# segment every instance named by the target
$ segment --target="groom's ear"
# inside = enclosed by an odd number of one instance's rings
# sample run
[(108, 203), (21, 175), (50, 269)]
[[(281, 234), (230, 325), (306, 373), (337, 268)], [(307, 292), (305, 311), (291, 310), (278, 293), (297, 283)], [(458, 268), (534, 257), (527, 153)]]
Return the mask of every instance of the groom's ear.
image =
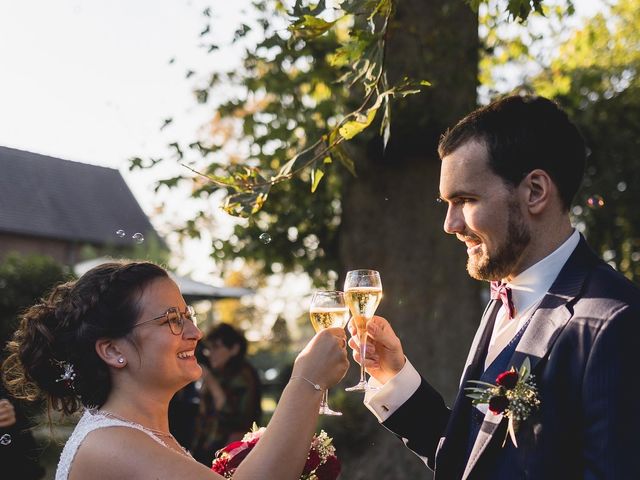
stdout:
[(558, 196), (557, 189), (551, 178), (547, 172), (541, 169), (534, 169), (525, 176), (520, 185), (523, 189), (524, 200), (527, 209), (531, 215), (538, 215), (548, 208), (554, 196)]

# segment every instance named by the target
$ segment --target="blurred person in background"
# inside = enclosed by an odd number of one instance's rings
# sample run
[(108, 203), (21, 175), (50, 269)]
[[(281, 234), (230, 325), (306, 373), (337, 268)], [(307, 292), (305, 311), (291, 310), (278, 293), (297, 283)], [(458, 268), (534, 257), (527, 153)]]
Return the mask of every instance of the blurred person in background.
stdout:
[(195, 440), (191, 449), (195, 459), (206, 465), (211, 465), (215, 452), (229, 443), (241, 439), (254, 423), (259, 424), (261, 416), (261, 386), (257, 370), (246, 360), (247, 341), (243, 334), (229, 324), (221, 323), (210, 331), (204, 341), (203, 355), (207, 360), (203, 366), (203, 370), (199, 412), (196, 422)]
[[(172, 434), (183, 447), (189, 449), (193, 443), (195, 432), (196, 419), (199, 411), (200, 395), (198, 388), (197, 389), (198, 382), (191, 382), (186, 386), (175, 394), (169, 404), (169, 429)], [(196, 358), (198, 355), (198, 351), (200, 344), (196, 345)]]
[(24, 480), (35, 480), (40, 479), (44, 476), (45, 470), (39, 463), (38, 459), (41, 452), (31, 431), (31, 424), (21, 405), (5, 391), (3, 384), (0, 381), (0, 472), (11, 472), (14, 478)]

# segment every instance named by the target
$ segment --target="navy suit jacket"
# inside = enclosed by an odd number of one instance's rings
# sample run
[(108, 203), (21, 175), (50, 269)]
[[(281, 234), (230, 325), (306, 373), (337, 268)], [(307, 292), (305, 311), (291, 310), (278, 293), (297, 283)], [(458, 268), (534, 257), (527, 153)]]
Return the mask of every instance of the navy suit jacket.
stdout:
[(535, 312), (509, 363), (517, 368), (529, 357), (539, 392), (540, 406), (517, 430), (517, 448), (508, 440), (504, 443), (507, 419), (497, 423), (485, 419), (469, 453), (469, 428), (472, 405), (463, 390), (468, 380), (479, 378), (497, 307), (494, 300), (488, 305), (470, 351), (459, 392), (452, 409), (447, 407), (440, 394), (423, 379), (420, 388), (383, 424), (398, 436), (433, 469), (437, 480), (477, 478), (504, 479), (640, 479), (640, 315), (640, 289), (598, 258), (582, 238)]

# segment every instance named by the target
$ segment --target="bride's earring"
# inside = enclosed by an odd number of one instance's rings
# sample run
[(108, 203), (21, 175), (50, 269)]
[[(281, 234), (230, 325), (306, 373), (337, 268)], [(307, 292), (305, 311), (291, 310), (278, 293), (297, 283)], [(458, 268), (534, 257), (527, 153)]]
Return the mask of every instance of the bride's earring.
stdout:
[(117, 361), (117, 362), (122, 365), (126, 362), (125, 361), (124, 357), (119, 357)]

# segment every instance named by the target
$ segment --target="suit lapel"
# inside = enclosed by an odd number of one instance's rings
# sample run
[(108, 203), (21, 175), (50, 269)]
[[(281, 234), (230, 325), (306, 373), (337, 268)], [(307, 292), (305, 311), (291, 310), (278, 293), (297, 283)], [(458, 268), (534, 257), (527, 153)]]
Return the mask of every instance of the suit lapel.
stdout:
[[(534, 370), (539, 361), (547, 355), (560, 333), (571, 318), (572, 314), (568, 306), (575, 298), (581, 290), (589, 268), (597, 259), (586, 244), (582, 236), (580, 242), (560, 272), (557, 278), (534, 313), (508, 364), (518, 369), (526, 357), (530, 358), (531, 369)], [(494, 415), (488, 413), (483, 423), (476, 439), (470, 455), (462, 478), (467, 479), (480, 457), (487, 447), (502, 420), (502, 414), (498, 418)]]
[(582, 236), (580, 242), (568, 260), (555, 281), (532, 316), (531, 320), (508, 364), (519, 368), (525, 358), (529, 356), (532, 371), (539, 361), (547, 355), (559, 335), (572, 316), (572, 311), (568, 308), (582, 289), (589, 268), (595, 256), (590, 250)]

